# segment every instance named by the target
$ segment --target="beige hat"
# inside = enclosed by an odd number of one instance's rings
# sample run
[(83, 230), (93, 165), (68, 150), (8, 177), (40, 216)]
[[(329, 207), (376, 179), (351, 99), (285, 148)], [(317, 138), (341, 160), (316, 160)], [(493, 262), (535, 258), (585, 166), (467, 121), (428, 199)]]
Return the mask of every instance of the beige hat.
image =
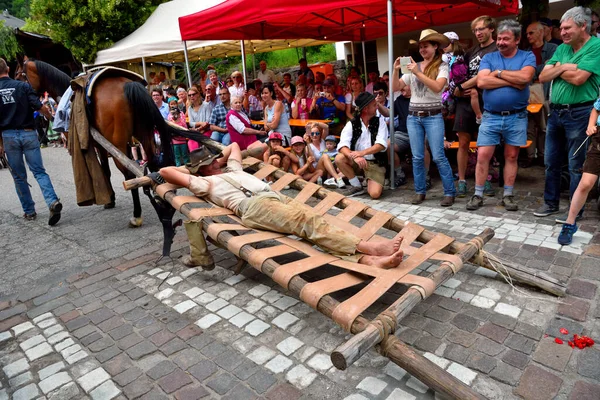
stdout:
[(450, 40), (445, 36), (432, 29), (424, 29), (420, 35), (419, 42), (429, 41), (438, 43), (441, 49), (446, 47), (450, 44)]
[(212, 163), (215, 158), (221, 157), (222, 153), (216, 154), (212, 153), (204, 146), (194, 150), (190, 154), (190, 163), (186, 164), (187, 169), (193, 174), (197, 173), (199, 168), (202, 166), (208, 165)]

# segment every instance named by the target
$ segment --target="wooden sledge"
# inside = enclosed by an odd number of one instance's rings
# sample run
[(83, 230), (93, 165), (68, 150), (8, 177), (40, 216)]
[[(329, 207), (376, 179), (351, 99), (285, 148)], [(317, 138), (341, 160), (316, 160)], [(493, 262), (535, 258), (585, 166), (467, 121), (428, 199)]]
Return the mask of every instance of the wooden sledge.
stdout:
[[(244, 163), (245, 168), (255, 170), (255, 176), (262, 179), (269, 176), (275, 179), (272, 188), (279, 191), (288, 185), (299, 191), (295, 197), (299, 207), (309, 207), (332, 223), (366, 240), (378, 240), (378, 232), (385, 230), (399, 232), (404, 238), (402, 248), (407, 256), (399, 267), (387, 270), (349, 262), (314, 248), (310, 243), (278, 233), (247, 228), (230, 210), (214, 206), (195, 196), (176, 195), (176, 186), (166, 184), (155, 187), (156, 194), (190, 219), (202, 221), (203, 229), (212, 240), (298, 296), (301, 300), (333, 320), (347, 331), (356, 335), (332, 352), (332, 362), (339, 369), (345, 369), (372, 347), (436, 391), (457, 399), (474, 399), (483, 398), (466, 385), (404, 344), (394, 335), (402, 319), (421, 301), (429, 296), (444, 282), (461, 269), (466, 262), (493, 268), (490, 261), (481, 251), (485, 243), (493, 237), (493, 231), (488, 228), (465, 244), (445, 235), (428, 231), (418, 225), (402, 221), (387, 212), (377, 211), (360, 202), (320, 187), (252, 158), (245, 158)], [(566, 290), (558, 281), (508, 266), (513, 279), (540, 287), (562, 296)], [(362, 314), (391, 289), (397, 289), (399, 284), (408, 288), (391, 306), (370, 320)], [(143, 177), (123, 183), (125, 188), (139, 187), (148, 183), (148, 178)], [(425, 262), (437, 264), (436, 270), (424, 277), (424, 271), (416, 269)], [(358, 286), (359, 290), (346, 299), (338, 300), (338, 295)]]

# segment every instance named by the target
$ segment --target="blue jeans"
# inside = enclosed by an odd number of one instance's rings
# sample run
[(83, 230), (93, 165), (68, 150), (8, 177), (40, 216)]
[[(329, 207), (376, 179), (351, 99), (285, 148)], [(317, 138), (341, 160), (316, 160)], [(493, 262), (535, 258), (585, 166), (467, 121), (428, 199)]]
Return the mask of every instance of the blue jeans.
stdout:
[(495, 114), (485, 111), (483, 114), (482, 122), (479, 129), (477, 140), (477, 146), (498, 146), (503, 138), (505, 144), (517, 147), (526, 145), (527, 139), (527, 130), (528, 118), (527, 111), (522, 112), (505, 116)]
[(229, 133), (220, 133), (222, 132), (213, 131), (211, 135), (211, 139), (223, 144), (223, 145), (227, 146), (227, 145), (231, 144), (231, 140), (230, 135)]
[(442, 181), (444, 192), (444, 196), (456, 196), (456, 190), (454, 186), (452, 170), (448, 161), (445, 155), (444, 146), (444, 122), (441, 114), (432, 116), (420, 117), (409, 115), (407, 119), (407, 127), (409, 136), (412, 155), (415, 190), (417, 194), (426, 194), (426, 175), (424, 162), (425, 140), (425, 136), (427, 136), (433, 162), (437, 165)]
[(20, 200), (23, 209), (26, 214), (31, 214), (35, 213), (35, 202), (33, 201), (27, 181), (27, 174), (24, 159), (39, 185), (46, 203), (48, 207), (58, 199), (51, 182), (50, 178), (46, 172), (43, 164), (38, 137), (36, 131), (14, 130), (4, 130), (2, 134), (4, 144), (4, 148), (8, 162), (12, 170), (12, 175), (15, 183), (16, 191)]
[[(545, 179), (544, 200), (547, 205), (558, 208), (560, 199), (561, 170), (564, 163), (568, 162), (570, 178), (570, 197), (572, 197), (581, 179), (583, 164), (585, 160), (587, 147), (581, 148), (573, 159), (574, 152), (587, 137), (586, 131), (592, 106), (588, 106), (567, 110), (552, 110), (547, 123), (544, 160), (545, 164)], [(565, 156), (568, 156), (568, 161), (565, 161)]]

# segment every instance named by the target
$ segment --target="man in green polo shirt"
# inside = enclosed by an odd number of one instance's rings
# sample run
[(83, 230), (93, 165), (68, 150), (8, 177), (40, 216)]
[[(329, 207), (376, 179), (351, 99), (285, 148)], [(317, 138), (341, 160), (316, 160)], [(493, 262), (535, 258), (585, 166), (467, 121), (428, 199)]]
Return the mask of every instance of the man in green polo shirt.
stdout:
[[(591, 19), (591, 10), (581, 7), (574, 7), (565, 12), (561, 19), (561, 34), (563, 41), (542, 71), (539, 77), (540, 83), (551, 82), (551, 110), (547, 125), (545, 145), (545, 164), (546, 170), (545, 179), (544, 204), (534, 212), (534, 216), (543, 217), (557, 213), (559, 209), (561, 168), (566, 155), (568, 156), (570, 179), (570, 197), (575, 192), (582, 175), (582, 167), (585, 160), (585, 149), (574, 156), (575, 151), (586, 138), (586, 130), (589, 116), (594, 102), (598, 97), (600, 81), (600, 39), (590, 35)], [(555, 218), (557, 223), (564, 223), (567, 217), (566, 213), (564, 217)]]

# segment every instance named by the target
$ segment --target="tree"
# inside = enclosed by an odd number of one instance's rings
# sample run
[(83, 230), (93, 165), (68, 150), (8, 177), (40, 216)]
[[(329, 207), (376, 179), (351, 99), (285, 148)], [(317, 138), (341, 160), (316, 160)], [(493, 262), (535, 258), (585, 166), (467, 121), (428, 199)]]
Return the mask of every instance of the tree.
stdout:
[(4, 25), (4, 21), (0, 21), (0, 57), (8, 61), (15, 59), (20, 50), (17, 40), (12, 29)]
[(159, 4), (166, 0), (105, 0), (101, 1), (75, 0), (31, 0), (30, 18), (26, 20), (25, 30), (42, 34), (49, 36), (54, 42), (62, 44), (71, 51), (76, 58), (86, 63), (93, 63), (98, 51), (109, 47), (142, 25)]
[(29, 16), (30, 0), (13, 0), (12, 2), (12, 6), (10, 9), (11, 14), (16, 17), (20, 19), (25, 19)]

